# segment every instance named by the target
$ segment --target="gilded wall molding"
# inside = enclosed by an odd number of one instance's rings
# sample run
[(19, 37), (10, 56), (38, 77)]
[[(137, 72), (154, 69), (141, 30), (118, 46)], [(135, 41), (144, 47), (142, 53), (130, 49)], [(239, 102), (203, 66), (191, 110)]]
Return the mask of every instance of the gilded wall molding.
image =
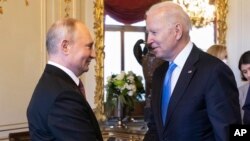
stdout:
[[(2, 4), (5, 2), (7, 2), (7, 0), (0, 0), (0, 5), (1, 3), (0, 8), (0, 15), (4, 14), (3, 13), (3, 9)], [(25, 0), (25, 5), (28, 6), (29, 4), (29, 0)]]
[(65, 14), (64, 17), (66, 18), (70, 17), (70, 12), (71, 10), (70, 5), (72, 1), (73, 0), (64, 0), (65, 6), (64, 10)]
[(95, 0), (94, 3), (94, 24), (95, 40), (96, 60), (95, 72), (96, 72), (95, 76), (96, 82), (96, 86), (95, 93), (94, 102), (96, 106), (95, 111), (94, 109), (97, 118), (100, 122), (101, 121), (105, 120), (104, 107), (104, 4), (103, 0)]
[(218, 44), (222, 44), (225, 45), (226, 43), (227, 24), (226, 21), (228, 10), (228, 0), (215, 0), (216, 12), (216, 28), (217, 42)]

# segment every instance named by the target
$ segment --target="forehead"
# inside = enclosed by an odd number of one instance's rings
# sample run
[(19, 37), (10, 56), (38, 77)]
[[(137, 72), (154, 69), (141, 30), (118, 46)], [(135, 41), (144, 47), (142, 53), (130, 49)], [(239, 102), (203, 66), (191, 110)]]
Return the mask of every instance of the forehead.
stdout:
[(242, 64), (241, 67), (242, 70), (250, 70), (250, 64)]
[[(158, 9), (149, 11), (148, 12), (146, 16), (146, 21), (150, 21), (155, 19), (159, 20), (163, 20), (164, 19), (165, 21), (166, 17), (165, 15), (166, 15), (164, 10), (160, 9)], [(159, 21), (154, 21), (157, 22)]]
[(85, 40), (87, 42), (93, 42), (93, 40), (89, 31), (86, 26), (80, 23), (79, 22), (76, 26), (75, 38), (79, 40), (80, 39)]
[(165, 14), (162, 12), (152, 12), (148, 13), (148, 14), (146, 18), (146, 25), (147, 29), (150, 28), (150, 29), (153, 28), (158, 28), (162, 26), (162, 25), (166, 25), (167, 24), (167, 20)]

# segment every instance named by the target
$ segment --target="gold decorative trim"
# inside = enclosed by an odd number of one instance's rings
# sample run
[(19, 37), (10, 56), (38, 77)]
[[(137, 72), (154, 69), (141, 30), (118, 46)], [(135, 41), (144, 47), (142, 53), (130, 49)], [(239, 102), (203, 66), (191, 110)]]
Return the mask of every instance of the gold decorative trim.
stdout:
[[(3, 13), (3, 8), (0, 4), (0, 15), (4, 14)], [(25, 0), (25, 5), (28, 6), (29, 5), (29, 1), (27, 0)], [(0, 0), (0, 3), (7, 2), (7, 0)]]
[[(2, 16), (3, 12), (3, 8), (0, 4), (0, 13)], [(6, 2), (8, 0), (0, 0), (0, 3)]]
[(70, 2), (71, 4), (72, 0), (64, 0), (64, 1), (66, 5), (64, 9), (65, 15), (64, 17), (67, 18), (70, 16), (70, 12), (71, 8), (70, 7)]
[(96, 83), (95, 96), (94, 98), (96, 107), (94, 111), (96, 116), (99, 121), (104, 121), (106, 118), (104, 112), (104, 4), (103, 0), (95, 0), (94, 3), (94, 27), (95, 37), (96, 63), (95, 70), (96, 74), (95, 75)]
[(222, 44), (225, 45), (226, 43), (227, 24), (226, 21), (228, 10), (228, 0), (215, 0), (216, 12), (216, 23), (217, 41), (218, 44)]
[(25, 0), (25, 5), (28, 6), (29, 5), (29, 1), (27, 0)]

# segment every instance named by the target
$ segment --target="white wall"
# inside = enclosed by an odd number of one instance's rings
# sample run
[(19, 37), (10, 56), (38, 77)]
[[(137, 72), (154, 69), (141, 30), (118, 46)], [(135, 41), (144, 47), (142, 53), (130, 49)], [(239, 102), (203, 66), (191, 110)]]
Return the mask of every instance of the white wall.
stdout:
[[(0, 141), (8, 140), (7, 137), (10, 132), (16, 132), (24, 130), (28, 130), (27, 125), (26, 110), (34, 88), (43, 71), (44, 67), (47, 62), (46, 58), (45, 41), (45, 35), (47, 30), (53, 22), (65, 16), (65, 7), (69, 7), (69, 16), (84, 21), (91, 30), (93, 36), (93, 0), (73, 0), (67, 5), (64, 0), (29, 0), (29, 5), (25, 7), (25, 0), (13, 0), (11, 1), (1, 2), (0, 4), (3, 8), (3, 15), (0, 14), (0, 63), (1, 67), (0, 72)], [(94, 63), (92, 63), (88, 74), (83, 76), (84, 81), (88, 96), (87, 97), (91, 106), (94, 107), (94, 91), (95, 87), (94, 70)]]
[(43, 69), (45, 58), (45, 54), (43, 46), (45, 23), (43, 18), (44, 16), (44, 4), (43, 0), (38, 0), (30, 2), (30, 5), (26, 7), (25, 5), (25, 1), (21, 0), (22, 1), (7, 1), (1, 3), (4, 11), (3, 15), (0, 15), (0, 63), (1, 67), (0, 72), (0, 129), (0, 138), (5, 138), (8, 133), (12, 130), (14, 131), (20, 128), (24, 130), (27, 126), (26, 121), (26, 109), (31, 96), (32, 91)]
[(227, 42), (228, 51), (229, 55), (229, 64), (233, 71), (235, 75), (238, 86), (242, 85), (240, 74), (240, 72), (238, 69), (238, 62), (240, 57), (242, 53), (248, 50), (250, 50), (250, 35), (249, 37), (250, 29), (250, 11), (249, 7), (250, 5), (250, 1), (248, 0), (229, 0), (229, 11), (227, 19), (228, 23)]

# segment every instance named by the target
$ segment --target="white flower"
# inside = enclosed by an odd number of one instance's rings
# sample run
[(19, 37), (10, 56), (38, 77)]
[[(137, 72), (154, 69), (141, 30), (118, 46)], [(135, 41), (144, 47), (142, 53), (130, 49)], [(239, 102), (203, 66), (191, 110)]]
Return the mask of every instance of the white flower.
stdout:
[(129, 96), (133, 96), (133, 92), (132, 91), (128, 91), (128, 94)]
[(126, 83), (125, 87), (129, 90), (132, 90), (132, 85), (130, 83), (130, 85)]
[(120, 80), (124, 79), (125, 75), (126, 75), (124, 71), (123, 71), (115, 77), (115, 79)]
[(134, 76), (132, 75), (130, 75), (126, 78), (128, 79), (130, 83), (134, 83)]
[(108, 82), (112, 81), (111, 80), (111, 76), (108, 76), (107, 79)]
[(107, 103), (113, 103), (111, 102), (114, 97), (117, 98), (117, 96), (119, 96), (123, 97), (124, 101), (123, 100), (124, 104), (131, 108), (134, 106), (134, 101), (137, 100), (138, 96), (140, 96), (144, 91), (143, 85), (141, 79), (142, 81), (142, 77), (140, 77), (135, 74), (131, 71), (130, 71), (127, 73), (126, 74), (123, 70), (120, 74), (112, 74), (111, 76), (107, 77), (107, 80), (108, 84), (106, 85), (107, 95), (108, 93), (107, 99)]
[(134, 75), (134, 73), (132, 71), (128, 71), (128, 75)]
[(130, 86), (133, 88), (131, 89), (135, 94), (136, 90), (136, 86), (134, 85)]

